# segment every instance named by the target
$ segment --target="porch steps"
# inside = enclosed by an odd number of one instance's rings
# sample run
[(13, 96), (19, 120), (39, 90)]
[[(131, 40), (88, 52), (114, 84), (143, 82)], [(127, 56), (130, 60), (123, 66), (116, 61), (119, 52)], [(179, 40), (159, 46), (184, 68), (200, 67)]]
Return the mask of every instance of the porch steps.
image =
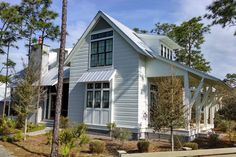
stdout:
[(47, 126), (45, 127), (53, 127), (54, 123), (54, 120), (46, 119), (44, 120), (39, 123), (44, 124)]

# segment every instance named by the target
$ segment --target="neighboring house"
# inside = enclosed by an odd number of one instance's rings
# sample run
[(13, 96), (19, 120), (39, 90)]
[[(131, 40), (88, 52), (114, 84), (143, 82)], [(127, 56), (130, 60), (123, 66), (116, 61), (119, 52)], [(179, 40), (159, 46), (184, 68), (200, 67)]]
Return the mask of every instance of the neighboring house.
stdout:
[[(0, 83), (0, 115), (2, 115), (3, 111), (4, 100), (5, 96), (5, 83)], [(10, 112), (11, 111), (7, 109), (9, 109), (10, 99), (10, 88), (7, 88), (7, 93), (6, 97), (7, 95), (6, 99), (7, 103), (6, 104), (5, 113), (7, 116)]]
[[(83, 122), (87, 124), (90, 129), (101, 130), (106, 130), (106, 124), (110, 122), (115, 122), (117, 126), (131, 129), (134, 134), (139, 138), (143, 138), (149, 133), (151, 134), (153, 130), (148, 127), (150, 116), (150, 105), (152, 90), (152, 83), (154, 78), (169, 77), (174, 74), (181, 77), (183, 81), (183, 104), (190, 109), (187, 115), (186, 127), (175, 132), (180, 133), (189, 137), (193, 137), (202, 131), (213, 128), (214, 112), (218, 110), (221, 98), (217, 96), (217, 86), (225, 86), (221, 80), (207, 74), (178, 63), (174, 59), (174, 51), (182, 48), (166, 36), (146, 34), (138, 34), (121, 23), (103, 12), (99, 11), (72, 50), (66, 60), (65, 64), (70, 66), (69, 83), (69, 91), (68, 114), (69, 119), (79, 123)], [(191, 126), (191, 109), (196, 110), (196, 122)], [(204, 113), (204, 124), (201, 124), (201, 113)]]
[[(50, 50), (50, 47), (47, 45), (43, 45), (43, 50), (42, 52), (40, 46), (36, 46), (39, 48), (33, 48), (30, 57), (30, 61), (31, 65), (35, 66), (35, 73), (41, 72), (41, 81), (40, 85), (43, 90), (43, 96), (41, 97), (39, 106), (37, 112), (37, 118), (35, 121), (35, 113), (32, 113), (29, 117), (29, 121), (34, 122), (44, 122), (52, 124), (55, 114), (56, 89), (56, 87), (58, 76), (58, 55), (59, 49), (54, 49)], [(61, 115), (66, 117), (67, 116), (68, 104), (68, 100), (69, 78), (69, 67), (65, 66), (64, 69), (64, 82), (63, 91), (62, 106), (62, 110)], [(23, 70), (19, 72), (12, 78), (11, 88), (14, 89), (14, 88), (17, 84), (18, 80), (22, 78), (24, 74), (24, 70)], [(71, 49), (67, 48), (66, 47), (66, 52), (65, 56), (66, 56), (70, 53)], [(37, 81), (34, 85), (38, 85)], [(42, 54), (40, 53), (43, 52)]]

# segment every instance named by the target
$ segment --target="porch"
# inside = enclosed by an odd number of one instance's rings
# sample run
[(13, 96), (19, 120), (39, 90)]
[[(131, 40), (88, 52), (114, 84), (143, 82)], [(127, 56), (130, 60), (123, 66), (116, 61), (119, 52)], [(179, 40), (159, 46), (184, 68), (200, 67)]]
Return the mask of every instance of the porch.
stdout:
[[(154, 80), (158, 80), (158, 78), (176, 76), (180, 78), (182, 83), (183, 95), (182, 94), (183, 104), (186, 108), (185, 117), (185, 127), (175, 130), (176, 133), (194, 138), (197, 135), (201, 133), (206, 133), (206, 134), (214, 128), (214, 122), (215, 114), (219, 109), (221, 105), (221, 101), (222, 97), (221, 90), (223, 88), (227, 88), (225, 84), (218, 79), (205, 73), (199, 71), (177, 63), (172, 61), (167, 61), (163, 59), (159, 61), (155, 60), (150, 60), (147, 65), (147, 69), (146, 73), (148, 81), (149, 87), (149, 105), (150, 103), (150, 99), (152, 91), (152, 85)], [(152, 129), (148, 129), (147, 132), (152, 132)], [(158, 68), (152, 68), (154, 67), (160, 67)]]

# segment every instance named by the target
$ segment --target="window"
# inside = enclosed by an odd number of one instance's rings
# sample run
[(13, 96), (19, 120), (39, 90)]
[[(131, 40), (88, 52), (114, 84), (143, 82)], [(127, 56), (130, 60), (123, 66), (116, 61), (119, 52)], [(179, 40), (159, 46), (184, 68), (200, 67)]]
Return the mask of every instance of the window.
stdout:
[(168, 60), (170, 57), (170, 53), (168, 48), (167, 50), (167, 54), (168, 52), (167, 56)]
[(165, 58), (167, 54), (166, 50), (166, 47), (164, 47), (164, 56)]
[(93, 92), (92, 91), (88, 91), (87, 94), (87, 103), (86, 107), (88, 108), (92, 108), (93, 100)]
[(161, 56), (163, 56), (163, 49), (164, 49), (162, 44), (161, 47)]
[(110, 90), (110, 84), (107, 82), (103, 82), (105, 83), (88, 83), (87, 86), (87, 102), (86, 107), (89, 108), (109, 108)]
[[(112, 38), (106, 39), (103, 39), (105, 38), (109, 37), (113, 35), (113, 31), (108, 31), (110, 32), (107, 32), (91, 35), (91, 40), (92, 40), (91, 44), (91, 48), (90, 65), (91, 67), (106, 66), (112, 65), (112, 56), (113, 44), (113, 40)], [(92, 41), (95, 40), (96, 38), (96, 41)], [(102, 40), (97, 40), (100, 39)]]
[(173, 53), (174, 52), (170, 51), (170, 59), (173, 60)]

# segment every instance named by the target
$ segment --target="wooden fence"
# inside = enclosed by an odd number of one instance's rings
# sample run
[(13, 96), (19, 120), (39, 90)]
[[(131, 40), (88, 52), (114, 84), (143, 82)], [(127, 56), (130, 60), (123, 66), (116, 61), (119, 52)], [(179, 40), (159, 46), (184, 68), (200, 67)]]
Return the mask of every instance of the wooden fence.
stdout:
[(205, 149), (199, 150), (183, 151), (165, 152), (161, 152), (143, 153), (126, 154), (122, 154), (119, 156), (124, 157), (187, 157), (192, 156), (190, 157), (207, 156), (211, 156), (211, 157), (219, 155), (226, 155), (232, 157), (236, 157), (236, 148), (221, 148), (217, 149)]

